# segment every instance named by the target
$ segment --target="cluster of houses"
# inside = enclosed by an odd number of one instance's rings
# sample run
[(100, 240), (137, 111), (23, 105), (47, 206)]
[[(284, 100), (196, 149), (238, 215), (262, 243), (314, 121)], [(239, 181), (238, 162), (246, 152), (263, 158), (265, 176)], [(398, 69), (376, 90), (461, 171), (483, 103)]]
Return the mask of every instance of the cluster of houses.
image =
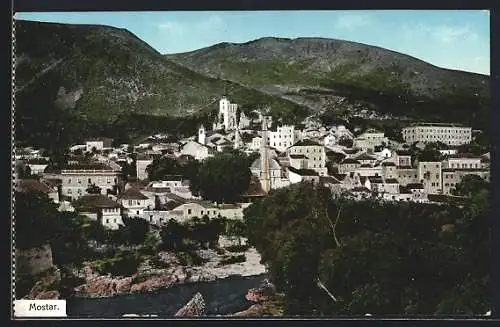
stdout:
[[(195, 217), (226, 217), (232, 219), (242, 219), (244, 209), (251, 204), (252, 199), (264, 196), (272, 190), (303, 182), (321, 184), (330, 188), (334, 194), (348, 193), (355, 197), (375, 196), (388, 201), (410, 201), (422, 203), (432, 202), (432, 195), (451, 195), (454, 188), (465, 175), (473, 174), (489, 180), (489, 153), (479, 156), (457, 152), (456, 146), (472, 142), (472, 132), (470, 127), (440, 124), (420, 124), (404, 128), (402, 132), (404, 143), (389, 139), (383, 132), (371, 128), (356, 134), (344, 126), (324, 126), (308, 118), (300, 129), (292, 125), (277, 126), (271, 131), (272, 119), (258, 112), (250, 119), (225, 97), (220, 100), (219, 114), (210, 131), (200, 126), (197, 135), (175, 142), (166, 142), (166, 135), (154, 135), (136, 145), (125, 144), (112, 148), (110, 139), (91, 139), (84, 144), (71, 146), (70, 151), (74, 154), (66, 166), (56, 171), (48, 170), (48, 159), (43, 157), (39, 150), (23, 149), (16, 151), (16, 159), (29, 167), (32, 174), (39, 175), (38, 179), (19, 179), (17, 185), (20, 191), (38, 190), (49, 195), (61, 210), (75, 210), (101, 222), (107, 228), (116, 229), (123, 224), (122, 216), (141, 218), (156, 226), (164, 225), (171, 219), (183, 222)], [(203, 161), (227, 149), (238, 149), (249, 154), (258, 152), (259, 156), (249, 168), (253, 176), (252, 183), (243, 196), (245, 202), (233, 204), (221, 204), (205, 201), (191, 193), (188, 180), (183, 176), (166, 176), (160, 181), (149, 181), (146, 168), (157, 158), (167, 156), (180, 160), (193, 159)], [(439, 151), (445, 159), (437, 161), (418, 161), (408, 150), (408, 144), (422, 145), (438, 141), (449, 146)], [(122, 163), (133, 163), (132, 153), (135, 157), (137, 181), (124, 183), (122, 179)]]

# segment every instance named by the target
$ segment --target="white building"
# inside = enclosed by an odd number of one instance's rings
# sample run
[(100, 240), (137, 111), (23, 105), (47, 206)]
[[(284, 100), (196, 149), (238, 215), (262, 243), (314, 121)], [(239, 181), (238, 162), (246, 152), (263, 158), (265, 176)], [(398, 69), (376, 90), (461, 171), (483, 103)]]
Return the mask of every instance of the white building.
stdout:
[(214, 130), (218, 130), (223, 129), (227, 131), (236, 129), (238, 125), (237, 116), (238, 105), (230, 102), (226, 97), (222, 97), (219, 102), (219, 111), (217, 119), (213, 126)]
[(125, 209), (123, 213), (129, 217), (142, 217), (143, 213), (143, 210), (147, 208), (148, 206), (153, 207), (154, 205), (150, 199), (138, 190), (134, 188), (130, 188), (122, 192), (118, 197), (118, 199), (124, 209)]
[(481, 158), (477, 156), (469, 155), (454, 155), (456, 156), (451, 156), (442, 161), (443, 165), (442, 164), (443, 168), (449, 168), (454, 169), (452, 168), (469, 169), (477, 169), (482, 168), (481, 162)]
[(111, 148), (112, 143), (113, 139), (103, 138), (96, 138), (94, 139), (90, 139), (86, 141), (86, 151), (90, 152), (94, 149), (98, 151), (102, 151), (102, 150)]
[(307, 157), (306, 164), (306, 169), (310, 169), (315, 171), (321, 176), (326, 176), (328, 172), (326, 165), (326, 152), (324, 146), (308, 139), (305, 139), (297, 142), (289, 148), (287, 150), (288, 155), (303, 155)]
[(288, 167), (288, 179), (289, 177), (290, 184), (294, 184), (304, 182), (309, 182), (315, 184), (319, 183), (320, 181), (320, 177), (316, 171), (309, 169), (296, 169), (292, 167)]
[(252, 139), (252, 142), (250, 148), (251, 150), (258, 151), (262, 146), (262, 137), (258, 136)]
[(389, 143), (388, 139), (383, 132), (379, 132), (373, 129), (369, 129), (354, 139), (354, 146), (361, 149), (365, 151), (373, 151), (376, 147), (384, 144), (386, 145)]
[(214, 152), (205, 145), (202, 144), (198, 142), (193, 141), (189, 141), (181, 147), (180, 155), (188, 155), (194, 157), (196, 160), (201, 161), (206, 159), (209, 157), (213, 156)]
[(79, 212), (90, 218), (98, 221), (106, 228), (113, 230), (119, 229), (119, 227), (124, 225), (121, 214), (122, 214), (120, 204), (103, 195), (85, 195), (74, 202), (73, 204), (77, 212)]
[(148, 178), (148, 175), (146, 169), (153, 162), (153, 158), (150, 156), (144, 155), (140, 155), (137, 157), (136, 164), (136, 171), (137, 179), (140, 180), (144, 180)]
[[(284, 177), (284, 173), (282, 168), (276, 159), (269, 155), (268, 158), (268, 176), (270, 183), (270, 189), (276, 189), (288, 186), (290, 184), (288, 180)], [(259, 180), (264, 179), (262, 166), (263, 162), (262, 158), (259, 156), (251, 165), (250, 170), (253, 175), (259, 178)]]
[(28, 160), (27, 165), (29, 166), (31, 174), (36, 175), (42, 175), (49, 162), (47, 160), (43, 159), (30, 159), (32, 160)]
[(286, 150), (287, 148), (291, 146), (297, 142), (301, 139), (301, 131), (295, 129), (294, 125), (285, 125), (283, 126), (279, 126), (276, 131), (270, 131), (268, 135), (269, 135), (269, 145), (274, 148), (281, 152)]
[(448, 145), (454, 146), (471, 143), (472, 137), (472, 128), (460, 126), (453, 124), (419, 124), (412, 126), (403, 128), (402, 135), (406, 143), (411, 144), (415, 142), (430, 143), (438, 141)]
[(90, 186), (95, 185), (101, 189), (101, 194), (105, 195), (110, 191), (115, 191), (118, 186), (121, 174), (121, 171), (113, 169), (107, 165), (100, 163), (94, 163), (92, 164), (88, 164), (68, 165), (62, 169), (54, 177), (61, 180), (61, 192), (63, 196), (73, 199), (77, 199), (87, 194), (87, 190)]
[(442, 162), (418, 162), (418, 171), (419, 179), (423, 186), (424, 190), (427, 194), (442, 194)]

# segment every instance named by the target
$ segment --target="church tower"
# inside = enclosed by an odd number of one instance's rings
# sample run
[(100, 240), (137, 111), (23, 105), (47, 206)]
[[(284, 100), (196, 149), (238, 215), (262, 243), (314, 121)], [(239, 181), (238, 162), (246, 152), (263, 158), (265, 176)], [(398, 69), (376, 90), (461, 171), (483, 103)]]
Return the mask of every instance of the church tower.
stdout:
[(198, 142), (201, 144), (205, 145), (206, 139), (206, 133), (205, 129), (203, 125), (201, 125), (198, 131)]

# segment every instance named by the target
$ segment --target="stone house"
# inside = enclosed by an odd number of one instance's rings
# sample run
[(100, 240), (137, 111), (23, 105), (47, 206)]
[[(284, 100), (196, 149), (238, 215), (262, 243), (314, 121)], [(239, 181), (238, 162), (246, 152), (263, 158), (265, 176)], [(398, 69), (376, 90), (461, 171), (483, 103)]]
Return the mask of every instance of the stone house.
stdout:
[(361, 166), (361, 163), (358, 161), (354, 159), (349, 158), (345, 158), (338, 166), (338, 172), (341, 174), (347, 174), (354, 171)]
[(69, 165), (60, 170), (56, 177), (62, 181), (61, 186), (61, 192), (63, 196), (73, 199), (77, 199), (87, 194), (87, 188), (93, 184), (101, 189), (101, 194), (108, 194), (109, 191), (115, 191), (118, 187), (121, 175), (121, 171), (113, 169), (108, 165), (100, 163), (90, 163), (88, 164), (83, 164)]
[(388, 161), (387, 162), (383, 162), (381, 165), (382, 171), (382, 176), (386, 179), (398, 179), (399, 175), (398, 176), (398, 171), (396, 166), (395, 163)]
[(315, 171), (321, 176), (326, 176), (328, 172), (326, 166), (326, 152), (324, 146), (316, 142), (306, 139), (297, 142), (289, 148), (287, 150), (288, 155), (303, 155), (307, 157), (307, 168)]
[(460, 154), (458, 155), (450, 156), (442, 161), (442, 167), (446, 169), (451, 168), (451, 169), (455, 168), (460, 169), (481, 169), (481, 157), (468, 154)]
[(153, 163), (153, 158), (154, 157), (143, 154), (141, 154), (137, 156), (136, 165), (136, 175), (138, 180), (144, 180), (148, 178), (147, 170), (146, 170), (149, 165)]
[(397, 170), (397, 174), (398, 176), (397, 178), (400, 184), (400, 185), (404, 186), (408, 184), (419, 183), (420, 181), (419, 176), (419, 172), (418, 168), (416, 168), (409, 166), (398, 166), (396, 170)]
[(419, 180), (423, 185), (425, 191), (429, 194), (440, 194), (442, 191), (442, 162), (419, 162), (418, 165), (419, 176)]

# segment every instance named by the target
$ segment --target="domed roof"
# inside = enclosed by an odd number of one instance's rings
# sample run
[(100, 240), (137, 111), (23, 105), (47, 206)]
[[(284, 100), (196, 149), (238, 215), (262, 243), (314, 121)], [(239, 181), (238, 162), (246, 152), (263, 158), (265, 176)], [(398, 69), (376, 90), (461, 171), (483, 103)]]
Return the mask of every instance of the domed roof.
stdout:
[[(277, 161), (273, 158), (268, 158), (269, 165), (269, 169), (273, 170), (274, 169), (278, 170), (282, 168), (281, 167)], [(262, 161), (259, 155), (259, 158), (254, 161), (251, 166), (251, 169), (262, 169)]]

